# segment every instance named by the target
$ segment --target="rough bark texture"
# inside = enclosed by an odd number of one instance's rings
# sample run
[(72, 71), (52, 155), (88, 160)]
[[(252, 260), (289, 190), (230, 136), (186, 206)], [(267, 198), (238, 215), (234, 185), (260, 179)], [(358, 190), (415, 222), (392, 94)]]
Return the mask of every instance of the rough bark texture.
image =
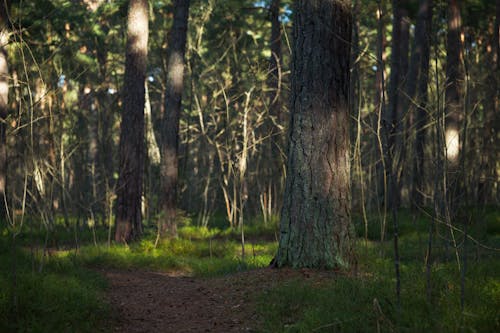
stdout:
[(0, 218), (4, 217), (6, 213), (5, 201), (7, 177), (7, 153), (6, 120), (8, 113), (9, 76), (7, 54), (5, 47), (8, 42), (8, 2), (4, 1), (1, 1), (0, 6)]
[(311, 0), (297, 0), (295, 4), (293, 57), (292, 61), (291, 110), (286, 186), (281, 217), (280, 240), (276, 261), (277, 266), (332, 268), (349, 266), (352, 260), (350, 209), (349, 109), (348, 103), (349, 89), (349, 72), (351, 29), (351, 1)]
[(120, 139), (120, 172), (117, 187), (117, 204), (115, 240), (119, 242), (127, 242), (140, 236), (142, 232), (142, 223), (141, 206), (145, 150), (144, 137), (144, 118), (145, 90), (144, 86), (147, 58), (148, 28), (148, 0), (130, 0), (127, 24), (126, 62), (123, 92), (122, 90), (123, 106)]
[(162, 140), (161, 145), (161, 170), (162, 192), (162, 231), (172, 235), (176, 235), (176, 229), (177, 187), (178, 177), (178, 156), (179, 134), (179, 123), (182, 101), (182, 94), (184, 82), (184, 73), (185, 61), (184, 59), (189, 10), (189, 0), (175, 0), (174, 5), (174, 21), (169, 36), (167, 55), (168, 61), (166, 94), (165, 97), (165, 114), (162, 120), (161, 133)]

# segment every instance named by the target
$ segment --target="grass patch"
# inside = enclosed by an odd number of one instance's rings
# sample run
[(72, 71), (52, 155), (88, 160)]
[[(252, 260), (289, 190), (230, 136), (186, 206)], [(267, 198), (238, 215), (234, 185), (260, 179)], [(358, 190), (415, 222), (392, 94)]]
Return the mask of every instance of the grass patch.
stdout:
[[(479, 271), (471, 272), (467, 282), (466, 308), (462, 314), (460, 307), (460, 288), (454, 267), (437, 267), (433, 273), (433, 300), (431, 306), (426, 299), (424, 274), (419, 268), (405, 266), (402, 275), (402, 287), (401, 311), (397, 310), (394, 294), (394, 281), (386, 275), (387, 266), (381, 262), (381, 270), (372, 275), (357, 278), (343, 277), (318, 285), (311, 282), (297, 281), (289, 282), (266, 293), (260, 298), (259, 311), (263, 318), (263, 332), (374, 332), (379, 331), (428, 332), (498, 332), (500, 328), (499, 318), (500, 300), (500, 290), (498, 280), (491, 276), (486, 278)], [(474, 269), (480, 270), (493, 263), (486, 263)], [(492, 270), (498, 272), (498, 263)]]
[[(105, 327), (105, 322), (108, 317), (108, 308), (101, 300), (102, 293), (106, 287), (106, 281), (99, 275), (87, 269), (80, 267), (68, 258), (60, 257), (50, 257), (44, 259), (44, 268), (42, 272), (37, 272), (40, 265), (40, 257), (32, 257), (25, 251), (17, 250), (13, 252), (7, 237), (3, 236), (0, 240), (0, 269), (2, 273), (0, 277), (0, 332), (98, 332), (100, 328)], [(14, 262), (16, 267), (14, 288)]]
[[(396, 307), (391, 220), (387, 221), (386, 242), (380, 243), (380, 221), (378, 217), (370, 218), (368, 228), (368, 239), (364, 240), (364, 222), (360, 217), (353, 218), (360, 238), (356, 246), (360, 273), (358, 278), (341, 276), (333, 280), (317, 282), (300, 280), (288, 281), (258, 296), (258, 312), (263, 321), (262, 332), (355, 332), (388, 331), (415, 332), (423, 331), (440, 332), (472, 331), (489, 332), (500, 331), (500, 268), (499, 253), (486, 247), (500, 248), (499, 212), (493, 209), (471, 210), (468, 219), (468, 233), (481, 243), (468, 241), (465, 304), (464, 312), (460, 306), (460, 273), (452, 244), (449, 240), (449, 230), (439, 225), (433, 241), (431, 304), (427, 299), (424, 261), (426, 254), (430, 216), (414, 216), (410, 211), (401, 211), (399, 215), (402, 295), (400, 312)], [(196, 276), (213, 277), (268, 266), (277, 249), (276, 236), (278, 225), (275, 219), (266, 225), (258, 220), (249, 221), (245, 226), (245, 261), (241, 257), (240, 231), (221, 226), (196, 227), (187, 222), (179, 228), (179, 238), (156, 242), (154, 224), (146, 225), (145, 235), (141, 241), (126, 246), (107, 243), (107, 228), (67, 228), (56, 225), (48, 235), (43, 228), (28, 229), (18, 238), (17, 261), (17, 311), (13, 307), (13, 258), (8, 230), (0, 231), (0, 332), (95, 332), (97, 327), (104, 327), (109, 312), (101, 297), (106, 287), (105, 281), (90, 268), (141, 269), (155, 271), (182, 271)], [(45, 244), (50, 248), (50, 256), (42, 256), (40, 248)], [(457, 244), (463, 245), (462, 233), (457, 232)], [(463, 248), (459, 246), (458, 253), (463, 265)], [(43, 263), (43, 271), (38, 274), (38, 269)], [(262, 293), (257, 285), (254, 293)], [(79, 248), (74, 247), (78, 238)]]
[[(465, 300), (463, 312), (461, 308), (461, 272), (457, 263), (455, 250), (449, 237), (449, 229), (438, 227), (439, 234), (433, 238), (431, 282), (431, 301), (428, 303), (425, 261), (430, 217), (414, 217), (408, 212), (403, 211), (399, 213), (400, 231), (399, 249), (401, 258), (401, 309), (398, 310), (395, 292), (395, 281), (391, 224), (388, 219), (386, 242), (380, 243), (380, 224), (375, 217), (369, 223), (368, 242), (361, 237), (357, 244), (357, 250), (360, 275), (356, 278), (343, 276), (321, 283), (304, 280), (290, 281), (266, 292), (259, 298), (258, 311), (263, 319), (263, 332), (414, 332), (500, 332), (500, 257), (498, 252), (484, 247), (500, 248), (500, 240), (496, 227), (500, 213), (496, 211), (472, 211), (469, 217), (469, 233), (482, 242), (476, 243), (469, 239), (465, 253), (463, 247), (463, 236), (462, 232), (456, 232), (460, 265), (464, 264), (463, 259), (466, 254)], [(359, 236), (364, 236), (364, 225), (361, 219), (355, 218), (356, 228)]]
[(276, 244), (270, 243), (248, 243), (245, 248), (247, 256), (243, 262), (241, 255), (241, 245), (234, 241), (222, 239), (207, 239), (189, 240), (180, 238), (169, 240), (162, 240), (156, 248), (152, 239), (145, 239), (138, 243), (128, 246), (119, 245), (95, 247), (91, 245), (80, 248), (78, 252), (71, 255), (75, 261), (84, 266), (127, 269), (134, 268), (163, 271), (170, 271), (181, 270), (199, 276), (213, 276), (267, 266), (270, 262), (276, 250)]

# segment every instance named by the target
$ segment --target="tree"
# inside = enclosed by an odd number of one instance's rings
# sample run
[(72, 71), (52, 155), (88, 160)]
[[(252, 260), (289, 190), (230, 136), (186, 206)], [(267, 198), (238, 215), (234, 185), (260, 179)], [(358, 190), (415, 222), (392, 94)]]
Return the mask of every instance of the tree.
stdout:
[(259, 182), (259, 192), (262, 212), (265, 223), (273, 213), (273, 203), (279, 202), (277, 196), (282, 194), (282, 169), (283, 161), (281, 158), (281, 148), (283, 144), (282, 139), (280, 126), (284, 126), (284, 113), (282, 109), (282, 88), (283, 84), (281, 38), (282, 38), (281, 23), (279, 18), (280, 12), (281, 0), (271, 0), (269, 6), (269, 20), (271, 24), (271, 32), (269, 40), (270, 57), (269, 58), (269, 68), (267, 76), (268, 102), (268, 121), (265, 121), (262, 127), (262, 134), (267, 144), (263, 146), (261, 177), (263, 183)]
[(281, 218), (279, 247), (276, 259), (276, 266), (335, 268), (333, 267), (348, 267), (352, 260), (350, 209), (350, 189), (349, 88), (351, 24), (351, 1), (331, 0), (296, 0), (294, 14), (291, 101), (290, 107), (291, 115), (288, 148), (287, 177)]
[(424, 153), (426, 133), (427, 113), (426, 107), (427, 103), (428, 78), (430, 55), (430, 37), (431, 31), (433, 0), (420, 0), (411, 61), (410, 70), (406, 94), (408, 101), (408, 106), (411, 110), (415, 110), (413, 103), (417, 105), (414, 124), (415, 124), (415, 153), (413, 159), (413, 169), (411, 199), (411, 205), (418, 208), (424, 204), (423, 187), (424, 181)]
[(462, 106), (461, 89), (463, 78), (461, 50), (461, 18), (458, 0), (449, 0), (448, 9), (448, 26), (446, 52), (446, 82), (445, 101), (446, 127), (445, 138), (447, 159), (451, 169), (456, 169), (458, 165), (460, 150), (460, 124), (463, 117), (461, 110)]
[(120, 139), (120, 148), (119, 177), (117, 185), (117, 206), (115, 240), (119, 242), (127, 242), (140, 236), (142, 232), (142, 218), (141, 211), (144, 159), (144, 132), (145, 80), (147, 57), (148, 30), (148, 0), (130, 0), (129, 5), (127, 23), (127, 40), (124, 84), (122, 92), (123, 104)]
[(7, 151), (6, 120), (8, 113), (9, 76), (7, 53), (5, 47), (7, 45), (9, 36), (8, 29), (8, 1), (1, 1), (0, 8), (0, 208), (0, 217), (4, 217), (6, 213), (6, 202), (7, 164)]
[(177, 185), (178, 181), (178, 160), (179, 138), (179, 122), (182, 103), (182, 94), (184, 86), (185, 48), (186, 42), (189, 11), (189, 0), (176, 0), (174, 3), (174, 19), (172, 28), (169, 37), (167, 55), (167, 84), (165, 98), (165, 114), (162, 121), (161, 132), (162, 141), (161, 148), (162, 211), (163, 215), (162, 231), (166, 231), (172, 235), (176, 234)]
[[(393, 169), (394, 175), (397, 173), (397, 166), (403, 146), (401, 132), (401, 114), (399, 114), (400, 108), (400, 96), (399, 90), (404, 74), (404, 63), (407, 63), (408, 51), (407, 44), (408, 46), (408, 26), (405, 22), (404, 18), (406, 11), (403, 7), (405, 0), (392, 0), (393, 8), (392, 36), (391, 47), (391, 65), (390, 78), (388, 90), (389, 103), (388, 107), (383, 110), (387, 112), (383, 115), (383, 120), (389, 125), (388, 148), (391, 152), (393, 158), (388, 162), (392, 164), (391, 166), (387, 165), (384, 167)], [(399, 204), (399, 193), (390, 191), (388, 192), (387, 200), (397, 205)], [(406, 30), (406, 39), (404, 37)], [(406, 55), (402, 54), (406, 51)]]

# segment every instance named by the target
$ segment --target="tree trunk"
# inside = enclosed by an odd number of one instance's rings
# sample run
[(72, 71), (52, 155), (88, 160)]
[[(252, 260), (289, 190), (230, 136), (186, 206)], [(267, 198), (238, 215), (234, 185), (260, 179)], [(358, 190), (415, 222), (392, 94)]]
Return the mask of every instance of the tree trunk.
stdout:
[(270, 100), (270, 111), (271, 115), (276, 117), (281, 120), (281, 102), (280, 98), (282, 57), (281, 46), (281, 24), (279, 20), (280, 10), (280, 0), (272, 0), (270, 8), (271, 34), (270, 43), (271, 56), (270, 59), (270, 70), (268, 82), (271, 89), (269, 94)]
[(352, 236), (350, 217), (350, 185), (349, 92), (351, 24), (351, 1), (329, 0), (296, 0), (295, 5), (291, 97), (291, 116), (288, 149), (287, 178), (281, 219), (279, 247), (276, 262), (277, 266), (331, 268), (338, 267), (348, 267), (352, 262)]
[(397, 98), (398, 100), (396, 110), (395, 139), (396, 145), (395, 149), (396, 157), (395, 164), (396, 188), (396, 203), (399, 207), (402, 203), (403, 198), (401, 196), (402, 189), (408, 182), (404, 179), (403, 172), (406, 166), (406, 153), (408, 148), (407, 139), (408, 130), (405, 126), (404, 120), (406, 115), (403, 102), (405, 98), (405, 94), (404, 87), (408, 76), (409, 58), (410, 21), (408, 14), (407, 4), (403, 3), (401, 8), (400, 37), (400, 42), (399, 46), (400, 50), (400, 66), (397, 93)]
[[(391, 53), (391, 62), (390, 77), (388, 91), (388, 97), (389, 101), (388, 106), (385, 110), (386, 112), (382, 117), (384, 122), (389, 125), (388, 148), (391, 152), (390, 154), (393, 158), (388, 162), (392, 164), (391, 166), (386, 165), (386, 168), (392, 167), (395, 176), (397, 169), (397, 162), (400, 157), (400, 153), (402, 145), (401, 140), (400, 115), (398, 113), (400, 101), (399, 89), (403, 70), (402, 69), (402, 29), (404, 27), (403, 20), (404, 11), (402, 5), (405, 0), (393, 0), (393, 15), (392, 30)], [(393, 193), (389, 193), (387, 197), (387, 201), (399, 205), (399, 199), (398, 190)], [(391, 198), (392, 194), (396, 197)]]
[(496, 0), (496, 17), (493, 26), (493, 34), (489, 36), (489, 40), (486, 46), (486, 52), (487, 62), (489, 69), (485, 84), (484, 83), (486, 96), (483, 102), (484, 107), (484, 118), (481, 138), (482, 146), (482, 153), (480, 157), (479, 176), (479, 180), (477, 186), (477, 204), (493, 203), (499, 198), (495, 198), (495, 182), (497, 182), (497, 162), (500, 151), (497, 142), (497, 134), (500, 126), (499, 107), (499, 94), (498, 92), (500, 80), (499, 62), (500, 54), (499, 23), (500, 17), (500, 0)]
[(5, 205), (6, 201), (7, 167), (7, 143), (6, 128), (7, 130), (6, 120), (8, 113), (9, 74), (6, 46), (8, 42), (9, 35), (8, 30), (8, 4), (6, 1), (2, 1), (0, 5), (0, 219), (6, 217), (7, 209)]
[(126, 58), (123, 94), (123, 107), (120, 138), (120, 171), (117, 186), (117, 208), (115, 240), (119, 242), (126, 242), (140, 237), (142, 230), (142, 223), (141, 206), (144, 162), (144, 116), (145, 94), (144, 84), (147, 59), (148, 27), (148, 0), (130, 0), (127, 23), (127, 35)]
[(424, 169), (425, 127), (428, 118), (426, 109), (427, 103), (428, 78), (430, 55), (430, 47), (433, 0), (420, 0), (416, 29), (409, 75), (406, 90), (407, 100), (406, 104), (412, 118), (413, 110), (416, 110), (414, 119), (415, 133), (415, 152), (413, 160), (413, 169), (411, 195), (410, 203), (414, 207), (420, 207), (424, 204), (423, 187), (425, 174)]
[(446, 63), (446, 80), (445, 103), (446, 125), (445, 137), (447, 157), (448, 162), (451, 170), (456, 169), (458, 165), (460, 150), (460, 140), (459, 138), (460, 124), (463, 117), (462, 112), (461, 86), (463, 81), (463, 77), (461, 51), (461, 18), (458, 0), (449, 0), (448, 15), (447, 50)]
[(281, 183), (282, 177), (282, 167), (284, 162), (281, 156), (281, 148), (283, 145), (279, 127), (275, 125), (285, 126), (284, 114), (281, 109), (282, 105), (281, 91), (282, 85), (282, 62), (281, 39), (281, 24), (279, 18), (281, 0), (272, 0), (270, 5), (269, 14), (271, 25), (271, 34), (269, 44), (271, 55), (269, 59), (269, 72), (267, 81), (269, 92), (268, 96), (269, 106), (268, 118), (264, 120), (263, 135), (266, 139), (263, 146), (262, 161), (263, 168), (260, 172), (263, 181), (263, 185), (258, 185), (260, 192), (262, 211), (264, 218), (264, 222), (267, 223), (267, 219), (273, 212), (271, 203), (278, 201), (277, 195), (282, 193)]
[[(373, 159), (375, 167), (375, 179), (372, 183), (375, 190), (375, 194), (369, 202), (371, 206), (381, 207), (385, 200), (386, 184), (384, 173), (383, 153), (381, 149), (381, 126), (382, 116), (385, 112), (386, 107), (385, 84), (385, 80), (384, 76), (386, 55), (385, 51), (386, 45), (385, 26), (384, 17), (385, 13), (383, 12), (380, 0), (377, 0), (377, 34), (376, 57), (375, 89), (374, 108), (374, 115), (372, 125), (375, 135), (373, 142), (375, 143), (373, 151)], [(372, 186), (368, 186), (370, 189)]]
[(354, 142), (357, 134), (357, 121), (360, 110), (359, 111), (360, 77), (360, 67), (358, 59), (360, 52), (359, 34), (360, 26), (359, 22), (360, 10), (360, 4), (358, 0), (353, 0), (353, 7), (352, 17), (353, 23), (352, 40), (351, 57), (351, 68), (350, 91), (350, 95), (349, 99), (350, 103), (350, 109), (352, 113), (351, 126), (351, 142)]
[(169, 36), (167, 55), (168, 62), (165, 104), (165, 114), (162, 120), (161, 133), (162, 138), (161, 147), (161, 159), (162, 202), (161, 204), (163, 213), (162, 220), (162, 231), (174, 236), (176, 235), (177, 184), (178, 179), (179, 122), (182, 103), (182, 95), (184, 82), (185, 52), (189, 11), (189, 0), (175, 0), (174, 5), (174, 21)]

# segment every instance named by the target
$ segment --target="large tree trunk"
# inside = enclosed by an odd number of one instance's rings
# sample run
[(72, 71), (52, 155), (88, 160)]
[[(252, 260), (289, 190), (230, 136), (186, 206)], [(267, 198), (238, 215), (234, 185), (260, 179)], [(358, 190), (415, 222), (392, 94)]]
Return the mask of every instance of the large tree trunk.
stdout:
[(349, 266), (352, 259), (350, 208), (350, 190), (349, 87), (351, 24), (351, 1), (329, 0), (296, 0), (293, 33), (294, 38), (292, 68), (291, 102), (290, 106), (291, 114), (288, 150), (287, 177), (281, 219), (279, 248), (276, 260), (276, 266), (335, 268)]
[(165, 99), (165, 114), (162, 120), (161, 133), (162, 140), (161, 145), (161, 170), (162, 192), (162, 231), (172, 235), (176, 235), (177, 184), (178, 178), (179, 121), (182, 103), (182, 96), (184, 81), (184, 74), (185, 60), (184, 60), (189, 10), (189, 0), (175, 0), (174, 5), (174, 21), (169, 37), (167, 56), (168, 60), (167, 77), (167, 83)]
[(126, 242), (138, 238), (142, 232), (142, 222), (141, 207), (144, 160), (144, 116), (145, 94), (144, 84), (145, 78), (147, 58), (148, 28), (148, 0), (130, 0), (127, 24), (127, 35), (126, 60), (123, 93), (123, 107), (120, 138), (120, 171), (117, 186), (117, 208), (115, 240), (119, 242)]
[(1, 1), (0, 8), (0, 218), (4, 218), (7, 212), (5, 204), (7, 202), (5, 197), (6, 193), (7, 175), (7, 151), (6, 120), (8, 113), (9, 74), (8, 67), (7, 52), (5, 48), (8, 42), (8, 1)]

